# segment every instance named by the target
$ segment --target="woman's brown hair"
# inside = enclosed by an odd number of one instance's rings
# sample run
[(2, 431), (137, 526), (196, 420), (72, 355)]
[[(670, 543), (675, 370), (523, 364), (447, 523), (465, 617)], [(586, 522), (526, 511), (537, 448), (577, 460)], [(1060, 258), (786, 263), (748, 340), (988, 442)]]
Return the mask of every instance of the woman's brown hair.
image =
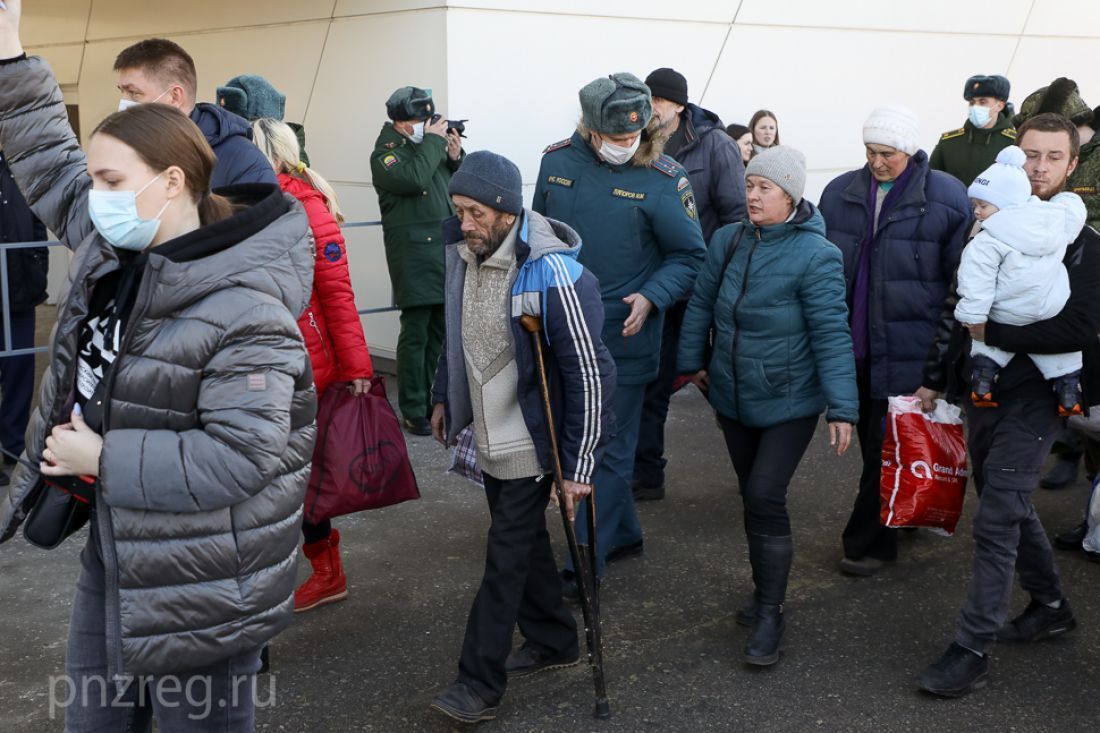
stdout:
[(780, 141), (777, 117), (773, 112), (765, 109), (760, 109), (751, 118), (749, 126), (749, 130), (753, 135), (753, 143), (756, 144), (756, 140), (755, 127), (760, 120), (766, 118), (770, 118), (776, 121), (776, 135), (771, 147), (780, 145)]
[(216, 157), (204, 136), (195, 124), (177, 108), (164, 104), (152, 103), (138, 105), (110, 115), (97, 126), (92, 134), (106, 134), (131, 147), (148, 166), (159, 173), (174, 165), (183, 171), (186, 185), (198, 209), (201, 224), (205, 226), (230, 217), (234, 212), (234, 206), (228, 199), (210, 192), (209, 188)]

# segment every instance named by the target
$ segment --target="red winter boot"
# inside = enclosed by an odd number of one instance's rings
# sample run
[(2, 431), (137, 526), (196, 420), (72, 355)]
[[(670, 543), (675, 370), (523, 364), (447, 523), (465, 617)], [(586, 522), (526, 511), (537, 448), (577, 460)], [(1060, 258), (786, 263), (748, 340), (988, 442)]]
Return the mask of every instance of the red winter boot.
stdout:
[(303, 612), (324, 604), (340, 601), (347, 597), (347, 584), (339, 553), (340, 534), (334, 528), (327, 539), (303, 545), (304, 554), (311, 562), (313, 573), (305, 583), (297, 589), (294, 595), (294, 612)]

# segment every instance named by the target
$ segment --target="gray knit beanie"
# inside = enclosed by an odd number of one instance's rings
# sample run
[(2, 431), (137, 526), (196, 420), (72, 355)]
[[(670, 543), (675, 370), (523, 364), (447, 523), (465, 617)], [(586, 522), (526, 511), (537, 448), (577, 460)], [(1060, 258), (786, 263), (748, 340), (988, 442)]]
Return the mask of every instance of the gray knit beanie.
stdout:
[(652, 116), (652, 96), (649, 88), (634, 75), (625, 72), (595, 79), (580, 90), (579, 95), (583, 123), (589, 130), (610, 135), (628, 134), (644, 129)]
[(523, 209), (522, 192), (522, 179), (519, 169), (513, 162), (502, 156), (485, 150), (468, 154), (459, 169), (452, 177), (448, 190), (449, 194), (467, 196), (496, 210), (519, 215)]
[(788, 194), (793, 199), (795, 207), (801, 202), (806, 180), (806, 160), (804, 154), (792, 147), (780, 145), (768, 148), (754, 156), (746, 166), (745, 176), (760, 176), (773, 182)]

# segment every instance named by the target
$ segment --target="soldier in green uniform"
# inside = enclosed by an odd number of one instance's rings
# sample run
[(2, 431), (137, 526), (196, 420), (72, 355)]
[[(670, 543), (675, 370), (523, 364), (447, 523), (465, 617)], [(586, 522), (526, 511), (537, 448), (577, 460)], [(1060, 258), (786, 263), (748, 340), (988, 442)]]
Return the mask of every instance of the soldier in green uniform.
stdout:
[(1087, 225), (1100, 230), (1100, 148), (1100, 135), (1096, 134), (1093, 110), (1084, 102), (1074, 81), (1064, 77), (1055, 80), (1048, 86), (1035, 91), (1024, 100), (1014, 122), (1018, 125), (1028, 118), (1037, 114), (1048, 112), (1061, 114), (1077, 126), (1080, 138), (1080, 150), (1077, 167), (1069, 177), (1066, 190), (1078, 194), (1087, 206)]
[(447, 190), (452, 176), (458, 169), (464, 156), (458, 131), (448, 131), (446, 119), (431, 122), (436, 109), (430, 91), (407, 85), (394, 92), (385, 104), (390, 121), (384, 124), (371, 155), (372, 180), (378, 196), (382, 219), (385, 251), (396, 306), (401, 312), (397, 351), (398, 401), (406, 430), (416, 435), (430, 435), (430, 391), (442, 345), (444, 330), (443, 295), (444, 261), (441, 222), (455, 213)]
[(999, 151), (1015, 142), (1016, 134), (1012, 116), (1007, 108), (1010, 86), (1008, 79), (998, 75), (975, 75), (966, 80), (962, 97), (968, 102), (968, 117), (963, 127), (943, 133), (929, 159), (929, 164), (932, 169), (946, 172), (962, 181), (964, 185), (969, 185), (977, 175), (993, 164)]

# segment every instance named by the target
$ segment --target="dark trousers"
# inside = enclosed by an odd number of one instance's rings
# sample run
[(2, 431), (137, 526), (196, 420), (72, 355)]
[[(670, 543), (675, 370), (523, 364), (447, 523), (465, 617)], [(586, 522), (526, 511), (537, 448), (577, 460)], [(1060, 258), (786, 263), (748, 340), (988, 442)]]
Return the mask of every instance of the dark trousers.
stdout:
[(305, 544), (310, 544), (328, 539), (331, 534), (332, 528), (331, 521), (327, 519), (315, 525), (304, 520), (302, 526), (303, 540)]
[(577, 627), (572, 615), (565, 606), (545, 520), (551, 480), (530, 478), (499, 480), (485, 473), (484, 483), (491, 516), (484, 575), (469, 615), (459, 666), (458, 680), (477, 692), (487, 703), (496, 704), (506, 689), (505, 661), (511, 650), (513, 630), (517, 623), (527, 643), (549, 657), (575, 656), (578, 651)]
[(858, 376), (859, 414), (856, 430), (862, 455), (863, 467), (859, 482), (858, 493), (848, 522), (842, 536), (845, 557), (856, 559), (870, 557), (885, 561), (893, 561), (897, 555), (897, 530), (885, 527), (881, 524), (880, 479), (882, 460), (881, 455), (888, 401), (871, 397), (869, 379), (864, 376)]
[[(35, 359), (33, 355), (0, 358), (0, 445), (7, 451), (19, 456), (24, 450), (24, 440), (34, 393)], [(33, 348), (35, 332), (35, 311), (31, 309), (12, 313), (10, 319), (11, 325), (12, 349)], [(5, 462), (12, 463), (15, 459), (4, 457)], [(0, 339), (0, 350), (5, 345)]]
[(790, 536), (791, 531), (786, 501), (789, 483), (813, 436), (818, 420), (817, 416), (798, 419), (765, 428), (752, 428), (718, 414), (718, 420), (738, 479), (744, 510), (744, 526), (747, 534), (778, 537)]
[(1032, 495), (1038, 483), (1042, 465), (1060, 428), (1054, 397), (1048, 400), (1005, 402), (998, 408), (979, 408), (967, 403), (968, 442), (972, 474), (980, 499), (973, 525), (975, 545), (972, 575), (965, 603), (958, 618), (956, 640), (964, 646), (983, 653), (993, 644), (996, 632), (1006, 620), (1012, 593), (1014, 572), (1019, 575), (1021, 587), (1039, 602), (1053, 602), (1062, 599), (1062, 591), (1050, 544), (1032, 502)]
[(658, 377), (646, 386), (634, 464), (634, 480), (645, 486), (663, 486), (665, 481), (664, 433), (673, 384), (677, 375), (676, 362), (680, 331), (687, 305), (685, 301), (674, 304), (665, 314), (661, 346), (660, 363)]
[(445, 325), (443, 305), (436, 305), (405, 308), (400, 312), (400, 329), (396, 353), (398, 386), (398, 404), (403, 418), (423, 418), (430, 417), (432, 406), (430, 402), (432, 384), (441, 351)]
[[(597, 575), (602, 578), (608, 553), (644, 541), (631, 488), (634, 462), (645, 384), (620, 384), (616, 386), (613, 401), (613, 408), (616, 419), (616, 433), (606, 442), (602, 459), (593, 477), (596, 496), (596, 545)], [(576, 511), (576, 528), (578, 543), (588, 543), (588, 502), (584, 502)], [(567, 556), (564, 565), (566, 570), (575, 571), (571, 557)]]

